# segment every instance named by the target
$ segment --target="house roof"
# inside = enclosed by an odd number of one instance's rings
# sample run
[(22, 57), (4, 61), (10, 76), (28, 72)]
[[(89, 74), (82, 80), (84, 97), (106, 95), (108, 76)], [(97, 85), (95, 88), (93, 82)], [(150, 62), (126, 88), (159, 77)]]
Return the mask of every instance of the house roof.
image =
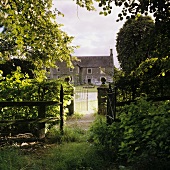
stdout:
[(111, 59), (111, 56), (77, 56), (78, 60), (81, 60), (79, 61), (74, 61), (76, 65), (77, 64), (80, 67), (85, 67), (83, 68), (91, 67), (89, 68), (102, 67), (113, 67), (113, 63)]

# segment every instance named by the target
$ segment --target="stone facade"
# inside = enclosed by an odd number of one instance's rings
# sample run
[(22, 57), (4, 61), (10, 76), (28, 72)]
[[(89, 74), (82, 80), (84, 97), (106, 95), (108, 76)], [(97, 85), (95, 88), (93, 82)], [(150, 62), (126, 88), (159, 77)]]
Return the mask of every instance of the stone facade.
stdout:
[(78, 61), (73, 61), (74, 68), (68, 68), (64, 62), (57, 62), (56, 64), (58, 68), (50, 68), (50, 73), (48, 77), (51, 79), (63, 78), (69, 76), (71, 77), (71, 83), (75, 84), (76, 85), (85, 84), (89, 84), (100, 85), (101, 83), (101, 78), (104, 77), (106, 78), (106, 82), (112, 82), (113, 70), (114, 66), (113, 61), (113, 56), (112, 49), (110, 49), (110, 55), (106, 56), (77, 56)]

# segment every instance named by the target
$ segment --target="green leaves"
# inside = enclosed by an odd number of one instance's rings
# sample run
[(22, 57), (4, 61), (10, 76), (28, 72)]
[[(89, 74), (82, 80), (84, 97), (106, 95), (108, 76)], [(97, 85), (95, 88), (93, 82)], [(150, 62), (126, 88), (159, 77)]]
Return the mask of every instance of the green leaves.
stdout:
[[(141, 62), (148, 58), (148, 54), (151, 53), (154, 49), (151, 38), (151, 33), (154, 29), (154, 25), (153, 21), (150, 17), (146, 17), (140, 16), (137, 15), (135, 19), (131, 19), (127, 20), (123, 26), (118, 33), (117, 39), (116, 48), (118, 55), (118, 59), (120, 63), (122, 69), (127, 73), (129, 73), (137, 68)], [(117, 15), (121, 18), (122, 18), (122, 14)]]
[(37, 68), (42, 68), (43, 65), (48, 66), (52, 66), (55, 64), (56, 60), (60, 60), (62, 57), (62, 60), (70, 62), (70, 55), (74, 50), (75, 47), (70, 46), (71, 40), (72, 42), (72, 37), (69, 37), (66, 33), (61, 30), (60, 25), (56, 23), (55, 19), (57, 14), (51, 10), (52, 4), (52, 0), (44, 1), (40, 0), (36, 1), (29, 0), (25, 1), (15, 0), (17, 1), (8, 1), (9, 9), (2, 5), (0, 13), (2, 18), (1, 23), (6, 29), (5, 33), (0, 33), (0, 38), (9, 44), (13, 43), (15, 45), (10, 48), (10, 45), (6, 46), (7, 48), (3, 47), (0, 51), (1, 58), (5, 59), (11, 56), (24, 57), (34, 62)]
[[(126, 114), (121, 114), (120, 117), (122, 123), (123, 123), (125, 131), (124, 132), (123, 142), (127, 144), (127, 148), (124, 149), (131, 155), (133, 155), (133, 161), (135, 161), (136, 154), (141, 153), (148, 153), (145, 155), (151, 154), (152, 156), (152, 150), (155, 155), (153, 156), (158, 156), (159, 158), (159, 153), (161, 149), (159, 149), (158, 144), (160, 141), (159, 147), (160, 145), (162, 149), (163, 141), (166, 141), (165, 137), (166, 138), (169, 132), (165, 135), (164, 134), (162, 130), (165, 129), (168, 125), (167, 121), (170, 120), (170, 118), (168, 112), (170, 109), (170, 107), (167, 108), (168, 104), (167, 102), (163, 102), (158, 105), (160, 106), (156, 106), (154, 103), (148, 102), (144, 101), (146, 100), (141, 99), (137, 104), (137, 106), (133, 105), (130, 105), (125, 108), (124, 112), (126, 112)], [(149, 146), (149, 153), (147, 149)], [(131, 120), (130, 124), (129, 125), (129, 120)], [(136, 150), (138, 150), (138, 153), (136, 153)], [(137, 143), (138, 146), (136, 146), (136, 141)], [(132, 111), (129, 113), (130, 109)], [(138, 108), (138, 110), (135, 109)], [(120, 127), (123, 128), (123, 126)], [(141, 159), (143, 159), (142, 156)], [(126, 118), (128, 117), (129, 119)], [(158, 138), (159, 135), (159, 140)], [(128, 153), (123, 153), (126, 154)]]
[(170, 110), (170, 101), (155, 103), (151, 102), (147, 102), (146, 100), (141, 98), (136, 104), (131, 104), (126, 106), (121, 109), (121, 112), (117, 115), (119, 115), (120, 122), (113, 122), (113, 124), (109, 126), (106, 126), (105, 123), (96, 124), (92, 127), (92, 131), (95, 138), (95, 142), (101, 149), (101, 145), (106, 151), (106, 147), (114, 156), (118, 162), (127, 162), (135, 165), (139, 163), (147, 160), (152, 161), (148, 163), (152, 163), (155, 159), (165, 158), (168, 161), (168, 156), (170, 152), (170, 142), (169, 138), (170, 130), (169, 126), (170, 116), (169, 114)]
[[(70, 105), (69, 104), (69, 102), (72, 98), (72, 86), (66, 85), (66, 83), (62, 80), (46, 80), (45, 77), (45, 72), (35, 72), (35, 79), (30, 79), (28, 75), (21, 72), (21, 68), (19, 67), (18, 66), (16, 71), (13, 71), (11, 75), (9, 73), (6, 77), (2, 77), (4, 76), (0, 70), (0, 81), (0, 88), (1, 86), (0, 93), (0, 101), (56, 101), (60, 102), (59, 101), (60, 94), (59, 94), (61, 83), (63, 84), (65, 91), (67, 88), (67, 95), (64, 96), (64, 106)], [(11, 108), (7, 107), (8, 108), (3, 108), (3, 111), (1, 115), (0, 114), (0, 119), (5, 118), (9, 119), (13, 119), (14, 117), (20, 119), (25, 118), (23, 119), (30, 118), (30, 117), (34, 118), (37, 116), (38, 112), (37, 107), (27, 107), (19, 108), (15, 107)], [(46, 112), (47, 116), (52, 117), (56, 117), (59, 113), (59, 105), (54, 105), (56, 106), (50, 106), (46, 108)], [(13, 116), (8, 116), (11, 115)]]

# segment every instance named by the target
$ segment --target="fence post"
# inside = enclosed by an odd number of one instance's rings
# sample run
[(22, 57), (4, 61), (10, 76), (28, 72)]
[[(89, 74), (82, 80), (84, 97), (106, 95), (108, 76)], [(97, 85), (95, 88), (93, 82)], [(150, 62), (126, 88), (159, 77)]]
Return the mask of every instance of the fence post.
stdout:
[(116, 122), (116, 110), (117, 98), (116, 99), (117, 95), (117, 87), (115, 85), (114, 90), (114, 119)]
[(107, 96), (108, 86), (105, 84), (106, 80), (103, 76), (101, 79), (102, 83), (102, 85), (97, 88), (98, 92), (98, 114), (105, 115), (107, 114)]
[[(42, 122), (38, 124), (38, 135), (39, 139), (44, 139), (45, 137), (45, 122)], [(41, 104), (38, 109), (38, 118), (45, 118), (45, 108), (46, 108), (45, 104)]]
[(109, 84), (109, 87), (107, 95), (107, 111), (106, 120), (108, 125), (111, 125), (113, 123), (114, 119), (114, 95), (113, 91), (111, 87), (111, 84)]
[(60, 93), (60, 131), (62, 135), (64, 133), (63, 128), (64, 123), (63, 116), (63, 87), (61, 84)]

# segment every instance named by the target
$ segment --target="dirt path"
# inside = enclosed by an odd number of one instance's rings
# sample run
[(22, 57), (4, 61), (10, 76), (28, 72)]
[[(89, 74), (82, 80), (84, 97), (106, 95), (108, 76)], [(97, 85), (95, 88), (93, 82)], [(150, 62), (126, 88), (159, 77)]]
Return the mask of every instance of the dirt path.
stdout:
[(74, 127), (78, 127), (84, 130), (88, 130), (90, 126), (93, 122), (95, 119), (95, 114), (93, 113), (85, 113), (87, 114), (82, 114), (84, 115), (80, 118), (78, 119), (70, 119), (66, 121), (66, 125)]

